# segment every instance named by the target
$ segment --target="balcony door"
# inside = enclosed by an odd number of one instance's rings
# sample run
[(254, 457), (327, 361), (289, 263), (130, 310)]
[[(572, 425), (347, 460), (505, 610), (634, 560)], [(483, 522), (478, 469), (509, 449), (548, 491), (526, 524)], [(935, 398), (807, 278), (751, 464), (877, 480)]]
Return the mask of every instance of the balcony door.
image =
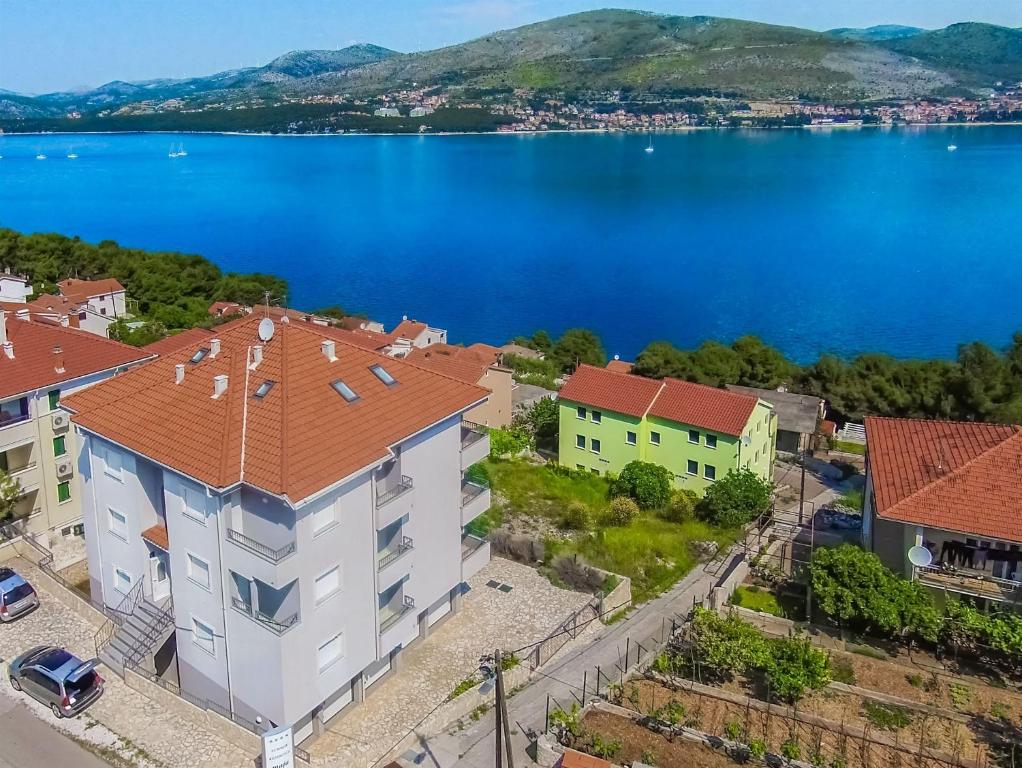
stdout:
[(170, 584), (167, 553), (158, 550), (154, 550), (150, 552), (149, 569), (150, 589), (154, 602), (160, 602), (170, 596)]

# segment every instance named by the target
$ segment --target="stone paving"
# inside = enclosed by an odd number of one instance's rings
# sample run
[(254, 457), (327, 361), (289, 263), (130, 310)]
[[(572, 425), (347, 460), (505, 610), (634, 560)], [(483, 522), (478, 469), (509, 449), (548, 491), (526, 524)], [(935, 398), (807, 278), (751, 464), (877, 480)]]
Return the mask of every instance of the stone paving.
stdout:
[[(532, 568), (500, 558), (495, 558), (469, 581), (471, 590), (463, 599), (461, 610), (441, 624), (424, 640), (403, 654), (399, 670), (373, 688), (365, 702), (342, 717), (311, 745), (311, 751), (315, 765), (369, 768), (427, 714), (445, 700), (459, 683), (478, 669), (479, 657), (497, 648), (514, 650), (546, 637), (569, 615), (590, 600), (591, 596), (557, 588)], [(507, 593), (484, 585), (489, 579), (512, 585), (513, 589)]]
[[(116, 674), (102, 667), (100, 671), (106, 682), (106, 690), (101, 698), (76, 719), (58, 720), (44, 707), (25, 694), (13, 692), (6, 680), (0, 681), (3, 695), (24, 700), (40, 718), (80, 739), (98, 747), (113, 748), (126, 760), (141, 767), (251, 768), (255, 762), (241, 750), (223, 739), (176, 716), (126, 685)], [(32, 613), (0, 628), (0, 656), (6, 662), (35, 645), (44, 644), (61, 645), (85, 660), (95, 655), (94, 638), (95, 628), (40, 586), (38, 579), (34, 583), (42, 605)], [(28, 560), (17, 559), (7, 563), (32, 582), (37, 569)]]

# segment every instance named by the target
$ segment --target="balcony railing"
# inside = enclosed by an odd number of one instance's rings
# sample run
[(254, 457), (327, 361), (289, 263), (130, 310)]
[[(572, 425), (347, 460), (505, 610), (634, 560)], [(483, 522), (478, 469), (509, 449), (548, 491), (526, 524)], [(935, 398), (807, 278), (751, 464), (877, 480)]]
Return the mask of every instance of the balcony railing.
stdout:
[(378, 492), (377, 497), (377, 508), (382, 507), (398, 498), (413, 488), (412, 477), (402, 475), (399, 483), (392, 487)]
[(461, 447), (463, 451), (486, 437), (487, 433), (480, 429), (467, 427), (462, 430)]
[(461, 559), (465, 560), (487, 543), (485, 540), (479, 537), (469, 534), (463, 534), (461, 541)]
[(385, 632), (393, 626), (403, 617), (408, 613), (415, 609), (415, 602), (412, 597), (405, 595), (400, 606), (395, 611), (389, 615), (385, 617), (381, 611), (380, 633)]
[(235, 530), (227, 528), (227, 538), (234, 543), (271, 562), (277, 563), (295, 552), (297, 543), (291, 542), (277, 549), (272, 548)]
[(1022, 583), (1015, 581), (966, 571), (946, 569), (938, 566), (915, 567), (915, 573), (918, 580), (929, 587), (1001, 601), (1022, 601)]
[(299, 617), (297, 612), (280, 620), (275, 619), (257, 611), (253, 611), (252, 606), (241, 599), (236, 597), (232, 597), (232, 607), (239, 612), (247, 616), (276, 634), (281, 635), (297, 623)]
[(12, 414), (5, 412), (0, 412), (0, 429), (29, 421), (32, 418), (30, 414)]
[(463, 507), (467, 505), (486, 491), (486, 487), (476, 483), (466, 481), (462, 483), (462, 505)]
[(413, 539), (404, 535), (397, 547), (390, 549), (384, 551), (378, 561), (378, 570), (382, 570), (397, 560), (401, 558), (404, 554), (413, 549)]
[(36, 468), (37, 462), (33, 460), (16, 467), (9, 467), (6, 474), (13, 476)]

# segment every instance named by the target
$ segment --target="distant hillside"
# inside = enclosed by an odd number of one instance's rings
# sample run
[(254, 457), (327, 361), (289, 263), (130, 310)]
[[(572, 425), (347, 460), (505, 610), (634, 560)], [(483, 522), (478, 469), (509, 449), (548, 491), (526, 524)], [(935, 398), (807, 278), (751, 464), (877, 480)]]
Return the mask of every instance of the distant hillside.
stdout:
[(559, 93), (624, 91), (677, 96), (720, 94), (749, 99), (768, 98), (844, 101), (923, 97), (971, 90), (1003, 80), (1022, 80), (1022, 31), (984, 24), (965, 23), (934, 31), (889, 25), (860, 30), (841, 29), (824, 32), (707, 16), (685, 17), (619, 10), (603, 10), (576, 14), (490, 34), (464, 43), (430, 51), (403, 54), (373, 45), (358, 45), (334, 51), (294, 51), (264, 65), (182, 80), (116, 81), (83, 93), (54, 93), (34, 98), (0, 93), (0, 117), (23, 119), (59, 118), (73, 110), (89, 115), (129, 106), (134, 113), (157, 110), (164, 116), (177, 110), (230, 109), (236, 106), (272, 108), (286, 97), (353, 95), (370, 98), (415, 84), (445, 88), (454, 97), (479, 89), (506, 90), (517, 88)]
[(856, 28), (840, 28), (829, 30), (827, 34), (845, 39), (863, 42), (876, 42), (911, 37), (926, 31), (922, 28), (890, 24), (891, 25), (878, 25), (862, 29)]
[(926, 32), (906, 38), (885, 41), (879, 44), (895, 52), (914, 57), (927, 64), (947, 71), (965, 84), (974, 85), (989, 85), (997, 81), (1022, 82), (1022, 30), (981, 23), (961, 23), (939, 30)]

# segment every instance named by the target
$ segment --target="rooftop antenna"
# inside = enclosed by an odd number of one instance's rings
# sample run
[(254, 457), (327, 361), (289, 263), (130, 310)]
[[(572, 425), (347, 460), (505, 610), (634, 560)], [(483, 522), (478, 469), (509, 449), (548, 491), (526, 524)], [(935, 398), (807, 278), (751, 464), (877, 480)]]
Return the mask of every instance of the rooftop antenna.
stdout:
[(265, 317), (269, 317), (270, 298), (271, 292), (268, 290), (264, 291), (265, 311)]

